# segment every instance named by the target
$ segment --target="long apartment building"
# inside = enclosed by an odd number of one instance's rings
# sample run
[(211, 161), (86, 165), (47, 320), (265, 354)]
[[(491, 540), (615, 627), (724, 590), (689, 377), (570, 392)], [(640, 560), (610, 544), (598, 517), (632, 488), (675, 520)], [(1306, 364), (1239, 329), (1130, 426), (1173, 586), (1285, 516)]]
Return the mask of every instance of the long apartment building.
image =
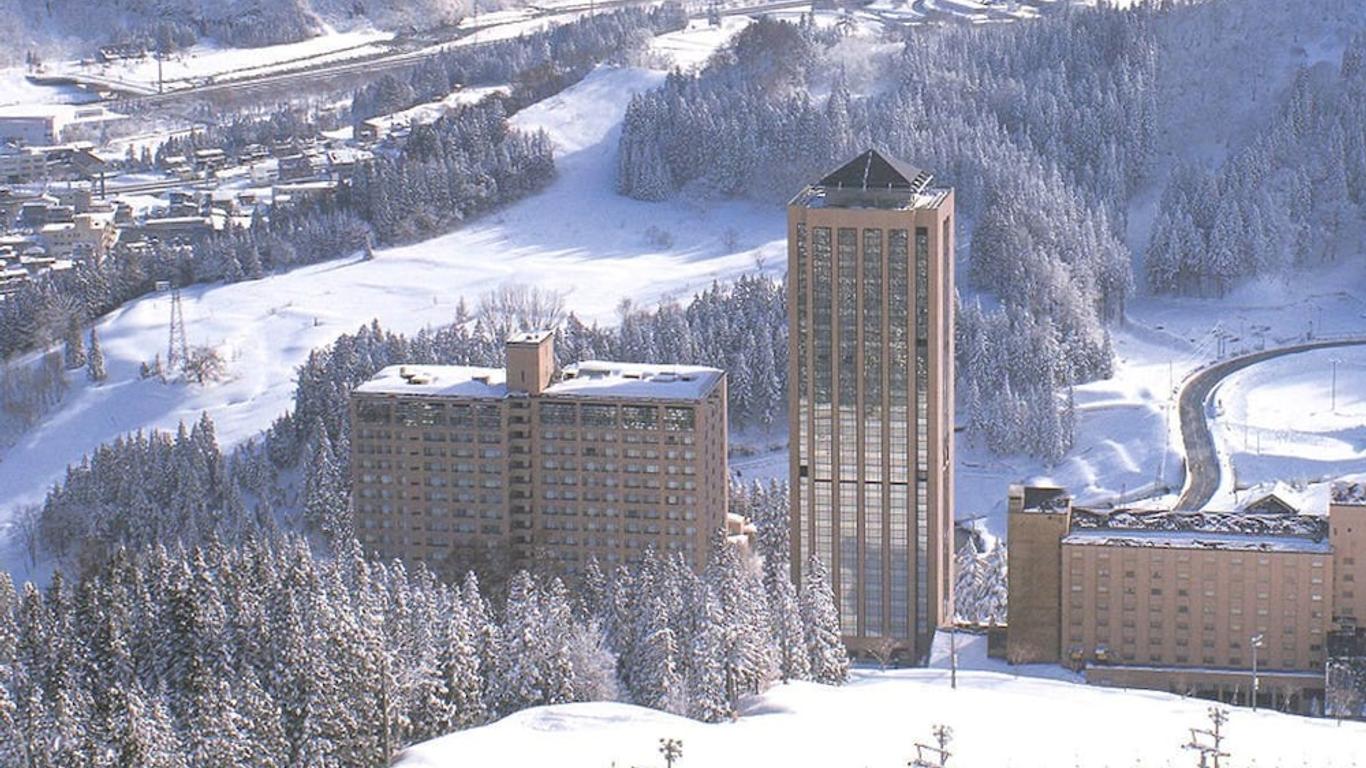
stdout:
[(1364, 609), (1346, 578), (1366, 548), (1366, 502), (1330, 504), (1329, 516), (1301, 514), (1273, 497), (1234, 513), (1092, 510), (1075, 507), (1063, 489), (1014, 487), (1010, 490), (1008, 511), (1009, 583), (1007, 658), (1013, 663), (1060, 663), (1085, 672), (1086, 681), (1103, 685), (1157, 689), (1227, 701), (1249, 702), (1255, 651), (1261, 704), (1305, 712), (1322, 712), (1329, 638)]
[(930, 173), (870, 149), (801, 191), (788, 205), (789, 404), (792, 570), (799, 578), (809, 556), (816, 555), (829, 567), (846, 643), (857, 653), (893, 640), (902, 657), (925, 659), (933, 633), (952, 603), (954, 335), (953, 302), (953, 190), (933, 186)]
[(507, 342), (507, 368), (409, 365), (388, 367), (352, 392), (351, 466), (355, 525), (362, 546), (382, 556), (418, 559), (435, 565), (503, 558), (511, 567), (547, 567), (574, 574), (593, 556), (606, 566), (636, 559), (647, 549), (682, 553), (697, 566), (704, 564), (712, 535), (726, 525), (728, 492), (726, 378), (722, 370), (697, 366), (647, 365), (591, 361), (556, 371), (552, 332), (519, 334)]

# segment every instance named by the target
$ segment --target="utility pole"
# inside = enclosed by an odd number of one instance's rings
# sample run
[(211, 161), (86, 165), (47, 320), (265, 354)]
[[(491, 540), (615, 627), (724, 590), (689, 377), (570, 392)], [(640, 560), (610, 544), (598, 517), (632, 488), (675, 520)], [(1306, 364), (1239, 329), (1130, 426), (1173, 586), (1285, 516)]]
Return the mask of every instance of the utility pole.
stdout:
[(948, 625), (950, 641), (950, 675), (951, 689), (956, 690), (957, 655), (956, 638), (956, 618), (953, 606), (946, 595), (944, 599), (944, 615), (948, 621)]
[(1251, 638), (1250, 642), (1252, 653), (1252, 686), (1251, 695), (1253, 712), (1257, 710), (1258, 702), (1257, 702), (1259, 687), (1258, 660), (1258, 649), (1264, 646), (1264, 634), (1258, 633)]
[(178, 288), (173, 288), (171, 296), (171, 314), (167, 361), (167, 370), (174, 370), (178, 367), (183, 367), (188, 360), (188, 345), (180, 293)]
[(1330, 360), (1332, 365), (1331, 392), (1331, 412), (1336, 413), (1336, 372), (1338, 364), (1341, 360), (1334, 358)]

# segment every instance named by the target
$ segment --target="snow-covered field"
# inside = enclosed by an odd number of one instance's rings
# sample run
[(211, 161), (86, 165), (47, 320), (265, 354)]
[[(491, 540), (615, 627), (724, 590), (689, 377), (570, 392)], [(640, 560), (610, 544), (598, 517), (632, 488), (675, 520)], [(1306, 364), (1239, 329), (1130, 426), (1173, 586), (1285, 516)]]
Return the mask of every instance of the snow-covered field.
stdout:
[[(394, 33), (367, 28), (343, 32), (329, 29), (323, 34), (300, 42), (246, 49), (219, 46), (211, 42), (202, 42), (172, 56), (161, 62), (162, 77), (168, 89), (197, 84), (207, 78), (238, 78), (264, 74), (279, 68), (328, 63), (380, 52)], [(109, 64), (66, 62), (52, 66), (52, 72), (90, 76), (155, 89), (158, 77), (158, 62), (151, 56), (143, 59), (122, 61)]]
[[(373, 262), (352, 257), (233, 285), (196, 286), (182, 292), (190, 343), (218, 345), (229, 359), (230, 380), (206, 387), (139, 380), (138, 365), (165, 351), (170, 311), (169, 297), (157, 294), (129, 304), (98, 324), (110, 380), (92, 388), (77, 374), (63, 403), (0, 458), (0, 518), (8, 517), (17, 503), (41, 501), (46, 488), (85, 453), (125, 432), (156, 427), (169, 428), (206, 410), (217, 423), (219, 438), (229, 446), (257, 434), (291, 404), (294, 368), (314, 349), (374, 318), (395, 330), (410, 332), (449, 321), (462, 296), (472, 302), (482, 293), (510, 280), (566, 291), (568, 306), (586, 319), (611, 322), (623, 297), (645, 306), (670, 297), (684, 299), (713, 282), (753, 270), (760, 261), (772, 272), (785, 264), (782, 212), (753, 203), (638, 202), (614, 194), (617, 130), (630, 95), (661, 82), (664, 73), (637, 69), (601, 69), (567, 91), (516, 115), (519, 127), (546, 130), (558, 146), (558, 177), (546, 190), (459, 231), (415, 245), (378, 251)], [(740, 250), (731, 253), (724, 244), (727, 228), (740, 232)]]
[[(1221, 493), (1233, 493), (1235, 478), (1238, 490), (1249, 488), (1262, 489), (1279, 481), (1308, 490), (1346, 474), (1366, 470), (1366, 348), (1353, 347), (1305, 353), (1272, 361), (1235, 374), (1213, 392), (1219, 427), (1214, 436), (1222, 454), (1229, 457), (1235, 477), (1225, 479)], [(1336, 367), (1336, 408), (1333, 393), (1333, 368)], [(1320, 512), (1323, 506), (1318, 494), (1313, 494)]]
[(649, 51), (668, 60), (671, 65), (686, 70), (701, 66), (722, 45), (751, 22), (750, 18), (742, 16), (729, 16), (723, 18), (720, 26), (711, 26), (705, 19), (693, 19), (686, 29), (658, 36), (651, 41)]
[[(850, 684), (836, 689), (806, 682), (778, 685), (747, 703), (742, 717), (733, 723), (707, 724), (625, 704), (589, 703), (527, 709), (491, 725), (451, 735), (409, 748), (397, 761), (398, 768), (452, 768), (468, 766), (591, 768), (664, 765), (658, 751), (661, 738), (681, 739), (684, 750), (678, 768), (753, 768), (758, 765), (791, 768), (889, 768), (905, 765), (916, 756), (915, 742), (932, 743), (931, 728), (943, 724), (953, 729), (950, 765), (956, 768), (1126, 768), (1195, 765), (1193, 754), (1180, 746), (1190, 740), (1189, 727), (1206, 727), (1210, 702), (1155, 692), (1097, 688), (1066, 681), (989, 670), (996, 665), (980, 663), (979, 639), (959, 657), (971, 670), (959, 669), (957, 690), (949, 689), (949, 672), (942, 668), (887, 671), (857, 670)], [(1225, 743), (1233, 765), (1263, 768), (1346, 768), (1362, 764), (1366, 724), (1346, 724), (1232, 707)]]

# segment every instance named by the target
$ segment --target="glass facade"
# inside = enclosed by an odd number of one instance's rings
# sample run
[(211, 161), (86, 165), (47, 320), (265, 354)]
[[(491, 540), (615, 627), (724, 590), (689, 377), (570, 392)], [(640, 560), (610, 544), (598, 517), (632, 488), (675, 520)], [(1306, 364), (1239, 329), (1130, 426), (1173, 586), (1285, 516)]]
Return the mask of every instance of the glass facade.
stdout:
[[(931, 351), (951, 353), (949, 313), (931, 309), (931, 241), (928, 227), (817, 226), (835, 218), (796, 224), (791, 256), (794, 282), (795, 430), (800, 531), (798, 555), (818, 555), (830, 569), (844, 634), (865, 637), (925, 637), (931, 630), (929, 554), (931, 540), (939, 549), (941, 540), (930, 532), (930, 439), (929, 435)], [(950, 361), (935, 368), (935, 386), (946, 385), (953, 368)], [(945, 399), (941, 415), (936, 402), (936, 418), (951, 429), (950, 403)]]
[(929, 237), (927, 228), (917, 227), (915, 234), (915, 409), (916, 413), (915, 430), (916, 460), (915, 488), (916, 572), (915, 586), (916, 596), (916, 632), (922, 635), (928, 631), (928, 447), (928, 393)]

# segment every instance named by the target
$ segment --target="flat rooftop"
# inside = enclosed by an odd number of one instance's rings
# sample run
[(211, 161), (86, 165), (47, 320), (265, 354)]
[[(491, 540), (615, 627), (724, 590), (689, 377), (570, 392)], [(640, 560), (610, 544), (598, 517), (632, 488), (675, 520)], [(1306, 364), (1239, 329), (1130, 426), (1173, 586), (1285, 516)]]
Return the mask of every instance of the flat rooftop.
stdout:
[(1191, 513), (1133, 510), (1098, 511), (1074, 509), (1071, 529), (1062, 542), (1072, 544), (1264, 551), (1331, 552), (1326, 517), (1318, 515), (1286, 514), (1258, 514), (1246, 512), (1203, 512)]
[(719, 369), (701, 366), (669, 365), (657, 365), (603, 361), (586, 361), (564, 369), (562, 379), (546, 389), (545, 396), (595, 397), (632, 399), (699, 400), (705, 398), (719, 382), (724, 373)]
[[(655, 365), (601, 361), (587, 361), (564, 369), (560, 380), (548, 387), (540, 396), (552, 398), (647, 400), (702, 400), (713, 390), (724, 374), (718, 369), (700, 366)], [(508, 397), (505, 369), (466, 366), (426, 365), (396, 365), (387, 367), (355, 389), (357, 393), (413, 396), (487, 399)]]
[(1137, 547), (1306, 553), (1313, 554), (1332, 554), (1332, 549), (1328, 539), (1314, 539), (1309, 537), (1285, 535), (1263, 535), (1193, 531), (1153, 530), (1121, 530), (1100, 528), (1096, 529), (1074, 529), (1062, 539), (1062, 544), (1120, 547)]
[(360, 393), (463, 398), (501, 398), (507, 395), (505, 383), (505, 369), (468, 366), (422, 365), (393, 365), (386, 368), (353, 390)]

